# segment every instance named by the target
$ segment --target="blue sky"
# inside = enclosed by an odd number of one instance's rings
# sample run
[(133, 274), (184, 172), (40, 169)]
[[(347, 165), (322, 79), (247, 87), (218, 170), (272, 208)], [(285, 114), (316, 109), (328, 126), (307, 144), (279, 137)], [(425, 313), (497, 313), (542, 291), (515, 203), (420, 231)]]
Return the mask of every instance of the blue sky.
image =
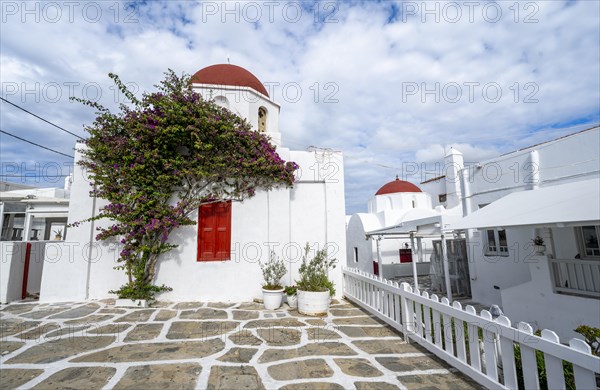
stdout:
[[(589, 127), (600, 121), (600, 10), (598, 1), (416, 2), (224, 2), (75, 2), (30, 3), (2, 1), (0, 56), (2, 97), (84, 137), (83, 126), (93, 121), (93, 111), (67, 100), (70, 95), (95, 99), (112, 108), (124, 99), (116, 94), (106, 74), (116, 72), (137, 91), (151, 90), (167, 68), (192, 74), (207, 65), (228, 62), (247, 68), (272, 89), (272, 98), (281, 104), (280, 125), (284, 146), (303, 150), (310, 145), (344, 151), (347, 213), (366, 211), (366, 200), (410, 163), (432, 168), (450, 146), (457, 148), (472, 162)], [(45, 186), (63, 185), (61, 175), (68, 174), (70, 159), (0, 134), (1, 180), (24, 182)], [(77, 139), (5, 103), (0, 103), (0, 129), (71, 155)], [(418, 175), (424, 180), (437, 173), (426, 168)]]

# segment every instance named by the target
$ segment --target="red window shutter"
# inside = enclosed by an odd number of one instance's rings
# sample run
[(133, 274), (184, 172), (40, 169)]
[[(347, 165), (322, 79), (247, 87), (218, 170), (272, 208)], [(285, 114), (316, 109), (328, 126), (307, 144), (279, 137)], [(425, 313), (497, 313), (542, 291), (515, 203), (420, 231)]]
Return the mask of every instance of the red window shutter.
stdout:
[(231, 201), (226, 202), (213, 203), (200, 206), (199, 211), (198, 234), (198, 242), (197, 261), (221, 261), (230, 259), (231, 237)]

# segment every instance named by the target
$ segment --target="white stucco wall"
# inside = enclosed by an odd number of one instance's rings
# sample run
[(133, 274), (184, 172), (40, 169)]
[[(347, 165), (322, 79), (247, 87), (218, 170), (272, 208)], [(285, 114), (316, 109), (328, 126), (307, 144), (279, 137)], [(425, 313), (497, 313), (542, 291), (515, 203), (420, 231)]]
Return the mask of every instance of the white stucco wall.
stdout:
[(234, 113), (247, 119), (254, 129), (258, 130), (258, 111), (260, 107), (264, 107), (267, 112), (267, 133), (276, 145), (281, 145), (281, 136), (279, 128), (279, 124), (280, 106), (266, 96), (258, 93), (254, 90), (247, 87), (219, 85), (194, 84), (196, 92), (200, 93), (205, 99), (214, 99), (218, 104), (227, 108)]
[[(27, 242), (4, 241), (0, 243), (0, 303), (6, 303), (21, 300), (26, 258), (26, 252)], [(36, 293), (40, 292), (40, 287), (42, 274), (44, 263), (44, 248), (47, 242), (43, 241), (31, 242), (31, 246), (27, 282), (27, 293)]]
[(433, 180), (420, 183), (419, 187), (420, 187), (423, 192), (430, 194), (431, 198), (432, 206), (435, 207), (441, 205), (445, 205), (447, 202), (439, 203), (439, 195), (443, 194), (447, 194), (446, 185), (446, 178), (444, 177), (436, 180)]
[(28, 271), (27, 292), (30, 293), (39, 293), (40, 291), (42, 274), (43, 272), (44, 260), (45, 248), (47, 241), (38, 241), (36, 242), (31, 242), (30, 258)]
[(21, 299), (24, 266), (24, 262), (26, 247), (26, 242), (5, 241), (0, 243), (0, 303), (7, 303)]
[(399, 211), (404, 212), (412, 208), (421, 209), (431, 209), (432, 207), (431, 197), (428, 193), (422, 192), (404, 192), (402, 193), (393, 193), (380, 195), (376, 195), (370, 198), (368, 202), (368, 209), (369, 213), (377, 213), (387, 211)]
[[(372, 214), (362, 213), (352, 215), (346, 233), (346, 255), (347, 253), (346, 266), (353, 268), (357, 268), (362, 271), (372, 273), (373, 269), (372, 261), (377, 259), (374, 255), (374, 244), (372, 240), (367, 240), (364, 232), (380, 228), (380, 223), (376, 216)], [(355, 261), (354, 252), (355, 246), (358, 250), (358, 262)]]
[[(508, 256), (486, 256), (484, 252), (485, 240), (486, 240), (485, 231), (475, 232), (473, 239), (468, 242), (468, 247), (471, 283), (471, 291), (473, 300), (486, 305), (494, 304), (502, 306), (501, 292), (506, 289), (526, 282), (531, 279), (525, 251), (531, 252), (534, 250), (528, 245), (533, 229), (507, 229), (507, 240), (509, 244)], [(473, 262), (477, 262), (476, 267), (473, 267)]]
[(502, 291), (503, 310), (513, 323), (520, 321), (528, 322), (535, 328), (542, 329), (546, 328), (555, 331), (564, 342), (574, 337), (582, 338), (573, 330), (580, 325), (587, 325), (600, 328), (600, 301), (596, 298), (589, 298), (553, 293), (549, 264), (547, 256), (532, 256), (528, 265), (532, 277), (531, 281)]
[[(308, 241), (313, 249), (327, 247), (331, 256), (337, 258), (341, 264), (330, 274), (340, 296), (342, 289), (341, 266), (346, 259), (343, 166), (341, 153), (327, 154), (324, 161), (336, 165), (336, 171), (330, 170), (319, 177), (317, 168), (323, 164), (323, 157), (312, 152), (298, 152), (278, 147), (278, 152), (283, 159), (297, 162), (302, 170), (293, 189), (281, 189), (268, 192), (259, 191), (255, 197), (232, 205), (231, 260), (220, 262), (197, 262), (197, 226), (182, 227), (171, 235), (170, 241), (180, 246), (162, 256), (157, 271), (156, 284), (165, 284), (173, 288), (172, 292), (161, 295), (160, 299), (179, 300), (247, 301), (261, 296), (262, 274), (257, 260), (267, 261), (271, 248), (287, 262), (289, 270), (283, 281), (287, 285), (294, 283), (300, 262), (301, 250)], [(96, 226), (108, 226), (111, 222), (105, 220), (70, 228), (68, 242), (54, 243), (47, 249), (46, 264), (42, 282), (41, 301), (53, 301), (99, 299), (113, 296), (107, 291), (116, 289), (126, 281), (124, 271), (114, 270), (120, 248), (113, 242), (95, 242)], [(69, 215), (69, 224), (90, 217), (105, 201), (89, 198), (89, 185), (80, 167), (76, 166)]]

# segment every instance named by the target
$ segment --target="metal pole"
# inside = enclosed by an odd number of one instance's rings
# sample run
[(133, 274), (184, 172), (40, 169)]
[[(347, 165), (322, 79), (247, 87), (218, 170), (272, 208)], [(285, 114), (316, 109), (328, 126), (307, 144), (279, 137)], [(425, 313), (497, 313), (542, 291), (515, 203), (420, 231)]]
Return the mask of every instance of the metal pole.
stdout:
[(381, 254), (381, 250), (380, 246), (381, 236), (378, 236), (376, 239), (377, 252), (378, 268), (379, 277), (382, 278), (383, 278), (383, 271)]
[(4, 220), (4, 202), (0, 202), (0, 242), (2, 239), (3, 228)]
[(26, 210), (24, 225), (24, 230), (23, 234), (22, 241), (26, 242), (29, 241), (29, 231), (31, 228), (31, 223), (32, 219), (34, 216), (29, 213), (29, 209)]
[(422, 241), (422, 237), (417, 237), (417, 246), (418, 258), (418, 262), (423, 262), (423, 256)]
[(446, 290), (448, 300), (452, 303), (452, 296), (450, 279), (449, 268), (449, 264), (447, 252), (445, 236), (442, 233), (441, 237), (442, 255), (444, 271), (444, 276), (445, 280)]
[(414, 258), (414, 233), (410, 233), (411, 249), (411, 259), (414, 282), (414, 285), (415, 289), (419, 289), (418, 279), (418, 275), (416, 262)]

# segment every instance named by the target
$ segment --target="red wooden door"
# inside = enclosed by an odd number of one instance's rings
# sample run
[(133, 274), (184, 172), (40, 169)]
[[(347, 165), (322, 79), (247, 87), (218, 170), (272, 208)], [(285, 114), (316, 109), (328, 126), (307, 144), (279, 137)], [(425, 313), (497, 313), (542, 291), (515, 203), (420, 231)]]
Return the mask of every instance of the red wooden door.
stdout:
[(230, 259), (231, 235), (231, 202), (224, 202), (201, 205), (199, 212), (198, 243), (198, 261), (221, 261)]

